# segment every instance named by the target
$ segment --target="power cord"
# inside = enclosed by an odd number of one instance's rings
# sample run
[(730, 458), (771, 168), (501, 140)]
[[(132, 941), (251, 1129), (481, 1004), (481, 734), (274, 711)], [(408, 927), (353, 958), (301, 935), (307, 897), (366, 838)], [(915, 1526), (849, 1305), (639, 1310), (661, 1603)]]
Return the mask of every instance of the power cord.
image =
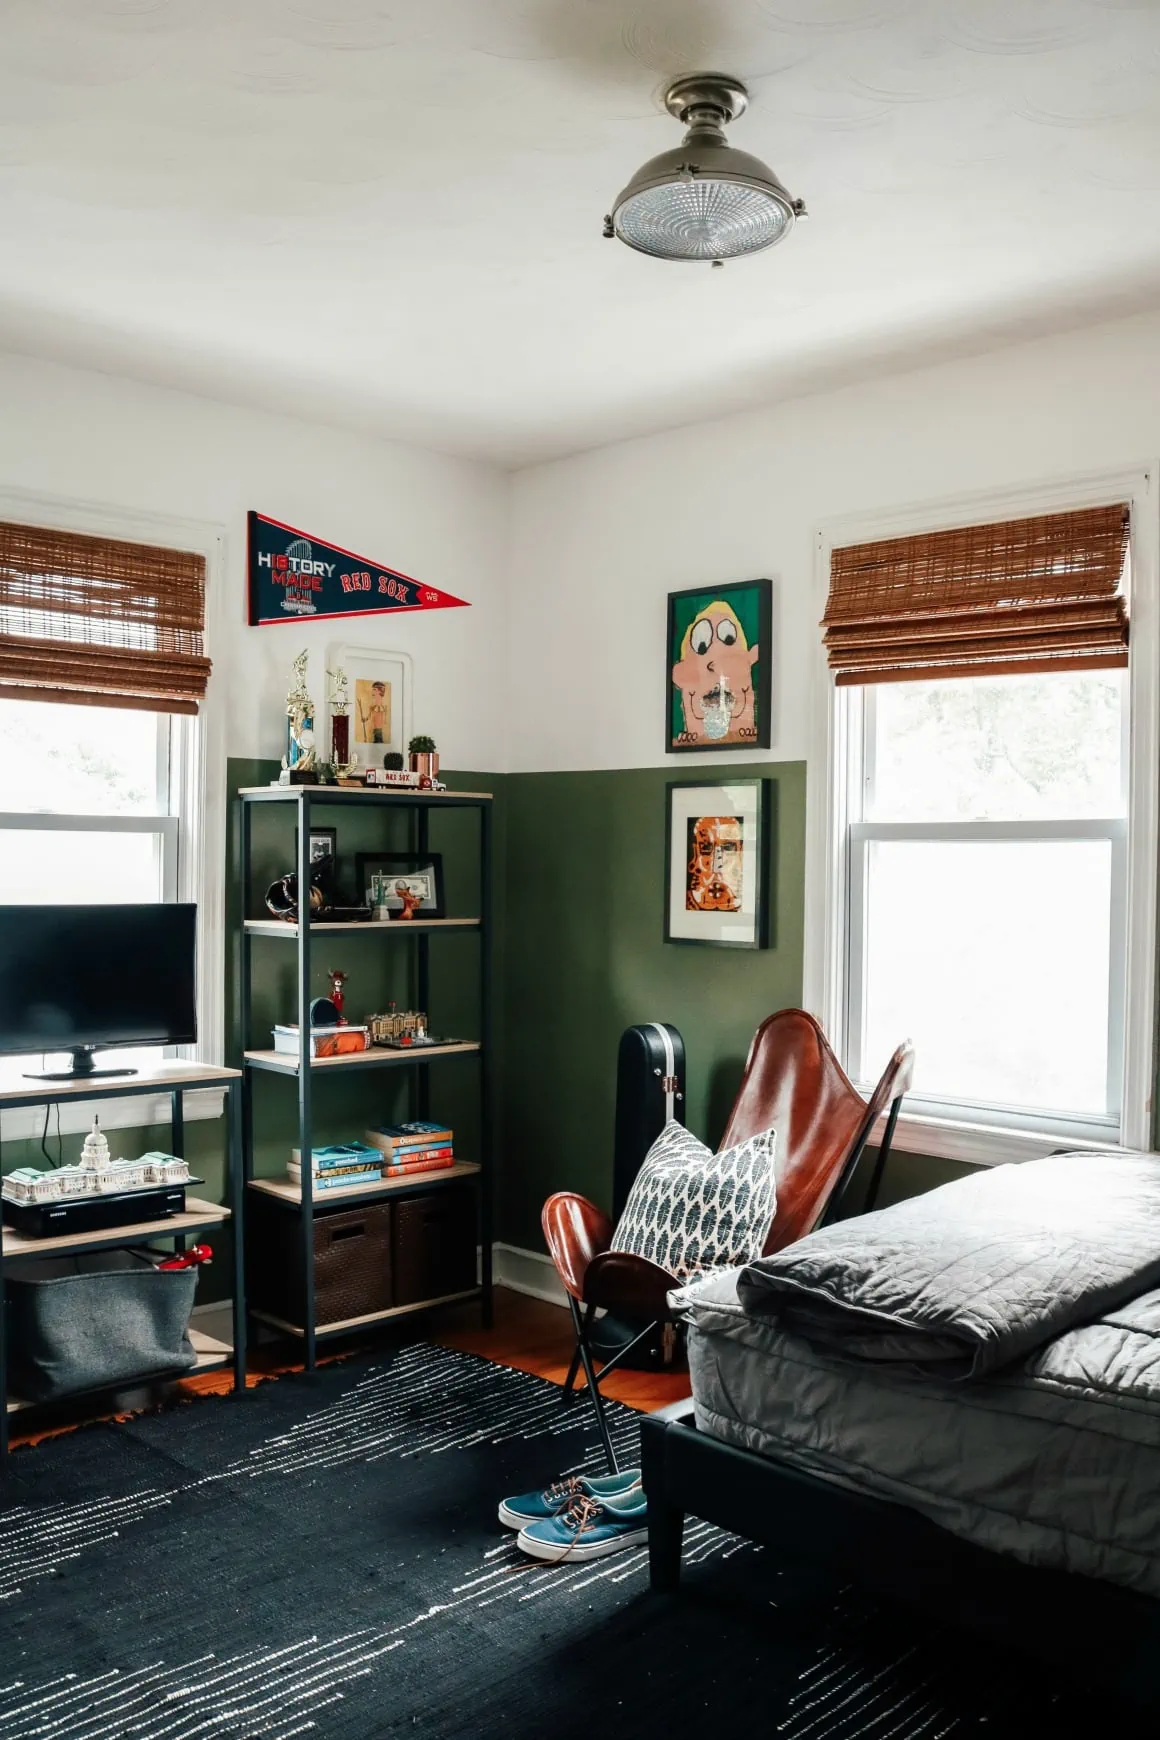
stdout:
[(43, 1155), (50, 1167), (59, 1169), (63, 1164), (63, 1150), (60, 1113), (60, 1104), (58, 1100), (55, 1107), (56, 1113), (56, 1137), (58, 1153), (55, 1160), (51, 1157), (47, 1144), (50, 1117), (52, 1109), (51, 1104), (46, 1104), (44, 1124), (40, 1144)]

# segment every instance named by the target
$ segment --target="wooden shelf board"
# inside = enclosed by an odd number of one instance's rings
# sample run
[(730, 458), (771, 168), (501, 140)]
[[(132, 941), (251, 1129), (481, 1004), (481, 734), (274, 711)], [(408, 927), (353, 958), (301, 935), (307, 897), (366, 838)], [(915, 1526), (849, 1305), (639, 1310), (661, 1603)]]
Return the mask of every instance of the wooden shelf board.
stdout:
[[(478, 1053), (481, 1049), (479, 1042), (465, 1042), (452, 1045), (431, 1046), (418, 1049), (389, 1050), (373, 1046), (366, 1051), (311, 1059), (312, 1070), (396, 1065), (429, 1061), (433, 1059)], [(266, 1050), (251, 1050), (244, 1053), (245, 1062), (260, 1068), (289, 1075), (297, 1075), (299, 1066), (298, 1055)]]
[[(420, 1185), (425, 1188), (445, 1184), (461, 1178), (478, 1176), (482, 1169), (476, 1162), (456, 1162), (454, 1166), (404, 1174), (398, 1177), (340, 1188), (315, 1191), (313, 1201), (315, 1209), (326, 1204), (354, 1199), (371, 1199)], [(301, 1187), (286, 1177), (250, 1180), (249, 1188), (269, 1195), (295, 1206), (301, 1206)]]
[[(109, 1389), (128, 1390), (148, 1384), (194, 1376), (203, 1371), (217, 1369), (233, 1360), (232, 1346), (191, 1327), (188, 1333), (197, 1358), (195, 1367), (166, 1373), (155, 1373), (136, 1379), (128, 1377)], [(6, 1410), (10, 1415), (33, 1407), (49, 1404), (30, 1402), (10, 1394), (7, 1399)], [(71, 1396), (60, 1400), (72, 1400)], [(78, 1396), (87, 1392), (77, 1392)]]
[[(316, 1325), (316, 1339), (368, 1326), (445, 1304), (478, 1297), (482, 1290), (477, 1286), (469, 1289), (386, 1309), (354, 1318)], [(270, 1325), (298, 1338), (306, 1336), (304, 1328), (267, 1312), (251, 1307), (251, 1315)]]
[(234, 1349), (231, 1344), (224, 1342), (191, 1326), (188, 1333), (197, 1357), (197, 1365), (194, 1371), (184, 1375), (195, 1375), (195, 1371), (210, 1369), (233, 1360)]
[(231, 1217), (228, 1207), (187, 1197), (187, 1208), (182, 1214), (123, 1226), (70, 1234), (55, 1235), (40, 1239), (24, 1237), (10, 1227), (3, 1227), (3, 1256), (5, 1260), (20, 1257), (33, 1257), (79, 1251), (97, 1245), (105, 1245), (111, 1248), (139, 1243), (153, 1237), (171, 1237), (189, 1233), (222, 1223)]
[[(370, 931), (404, 935), (435, 930), (479, 929), (480, 918), (443, 918), (437, 919), (402, 921), (388, 921), (368, 920), (345, 922), (312, 921), (309, 927), (310, 934), (365, 934)], [(298, 924), (277, 919), (245, 921), (245, 930), (250, 934), (298, 939)]]
[(170, 1092), (177, 1088), (224, 1087), (242, 1074), (239, 1070), (182, 1062), (137, 1070), (135, 1074), (118, 1079), (98, 1076), (67, 1082), (30, 1081), (0, 1090), (0, 1104), (8, 1107), (23, 1102), (40, 1103), (68, 1098), (82, 1099), (98, 1095), (106, 1097), (132, 1096)]
[(485, 792), (449, 790), (442, 792), (419, 788), (317, 785), (309, 786), (266, 786), (239, 788), (238, 795), (260, 797), (270, 801), (296, 799), (300, 792), (307, 792), (313, 801), (341, 802), (349, 798), (361, 799), (372, 798), (403, 803), (418, 800), (437, 804), (441, 799), (462, 800), (492, 800), (494, 793)]

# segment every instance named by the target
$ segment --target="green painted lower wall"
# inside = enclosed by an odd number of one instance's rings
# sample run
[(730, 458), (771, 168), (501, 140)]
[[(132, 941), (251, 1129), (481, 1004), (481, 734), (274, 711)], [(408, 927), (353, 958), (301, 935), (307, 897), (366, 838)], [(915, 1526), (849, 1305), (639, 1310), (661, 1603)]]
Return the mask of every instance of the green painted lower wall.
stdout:
[[(669, 1021), (683, 1033), (688, 1056), (687, 1117), (690, 1127), (715, 1144), (732, 1105), (754, 1029), (773, 1010), (800, 1002), (802, 990), (805, 836), (805, 764), (798, 762), (739, 766), (698, 760), (695, 767), (511, 775), (506, 781), (507, 905), (503, 982), (502, 1124), (497, 1229), (502, 1241), (540, 1250), (539, 1210), (553, 1189), (575, 1188), (607, 1207), (610, 1191), (617, 1044), (624, 1027), (647, 1020)], [(664, 944), (666, 786), (672, 778), (716, 780), (767, 775), (773, 783), (771, 873), (772, 947), (755, 952)]]
[[(754, 1031), (766, 1014), (801, 1001), (805, 881), (805, 764), (798, 762), (746, 765), (743, 776), (771, 779), (771, 947), (760, 951), (716, 950), (663, 943), (666, 786), (673, 777), (714, 782), (741, 774), (735, 764), (706, 762), (693, 768), (501, 775), (469, 772), (445, 775), (453, 789), (493, 791), (495, 846), (494, 929), (497, 1176), (496, 1238), (511, 1245), (540, 1250), (540, 1204), (554, 1189), (574, 1188), (609, 1206), (617, 1045), (625, 1026), (660, 1019), (679, 1027), (687, 1046), (687, 1122), (713, 1145), (726, 1123)], [(330, 966), (348, 971), (348, 1014), (354, 1019), (414, 995), (410, 945), (397, 937), (328, 937), (315, 951), (314, 992), (326, 991)], [(370, 1123), (408, 1114), (406, 1072), (317, 1078), (315, 1134), (320, 1141), (351, 1139)], [(241, 786), (266, 784), (277, 770), (272, 761), (230, 760), (226, 948), (226, 1062), (237, 1063), (244, 1043), (238, 1028), (242, 900), (236, 795)], [(465, 1037), (477, 1035), (479, 940), (467, 934), (433, 939), (431, 1017), (437, 1026)], [(295, 949), (287, 940), (253, 941), (253, 1012), (248, 1044), (268, 1045), (272, 1022), (295, 1018)], [(443, 853), (449, 914), (477, 912), (477, 816), (450, 810), (431, 819), (431, 849)], [(255, 1084), (255, 1169), (280, 1173), (297, 1138), (294, 1081), (265, 1076)], [(337, 827), (340, 876), (353, 889), (356, 852), (407, 844), (404, 819), (320, 805), (317, 822)], [(479, 1143), (475, 1063), (432, 1064), (432, 1112), (454, 1123), (460, 1152), (470, 1155)], [(293, 864), (293, 822), (284, 810), (268, 807), (255, 813), (248, 912), (262, 914), (264, 887)], [(899, 1152), (888, 1167), (881, 1202), (885, 1204), (962, 1175), (968, 1169)], [(211, 1198), (224, 1195), (224, 1121), (189, 1122), (186, 1152)], [(229, 1233), (214, 1240), (219, 1260), (203, 1278), (199, 1298), (213, 1300), (229, 1291)], [(128, 1155), (169, 1144), (167, 1127), (115, 1131), (114, 1148)], [(4, 1143), (4, 1169), (41, 1160), (38, 1141)], [(76, 1159), (82, 1136), (64, 1136), (63, 1157)]]

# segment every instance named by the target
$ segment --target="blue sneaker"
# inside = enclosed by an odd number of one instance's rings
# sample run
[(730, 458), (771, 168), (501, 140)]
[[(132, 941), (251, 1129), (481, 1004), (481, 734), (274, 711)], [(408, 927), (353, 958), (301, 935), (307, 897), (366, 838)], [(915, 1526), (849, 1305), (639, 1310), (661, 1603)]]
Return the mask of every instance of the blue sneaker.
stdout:
[(647, 1504), (643, 1491), (637, 1490), (621, 1496), (592, 1497), (580, 1495), (558, 1515), (529, 1524), (518, 1534), (517, 1545), (523, 1552), (534, 1558), (556, 1562), (568, 1561), (577, 1563), (618, 1553), (647, 1542)]
[(599, 1498), (624, 1496), (639, 1489), (641, 1482), (640, 1469), (631, 1469), (616, 1475), (594, 1478), (574, 1476), (562, 1478), (541, 1491), (522, 1494), (504, 1499), (498, 1507), (498, 1519), (504, 1526), (519, 1531), (530, 1523), (549, 1519), (557, 1515), (580, 1497)]

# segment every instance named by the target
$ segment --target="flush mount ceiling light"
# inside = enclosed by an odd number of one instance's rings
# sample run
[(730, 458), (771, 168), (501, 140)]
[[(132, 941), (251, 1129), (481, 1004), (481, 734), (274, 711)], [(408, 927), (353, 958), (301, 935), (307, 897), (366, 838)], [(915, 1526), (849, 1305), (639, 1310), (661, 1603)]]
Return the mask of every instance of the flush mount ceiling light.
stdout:
[(792, 198), (774, 173), (760, 160), (727, 144), (724, 127), (744, 113), (749, 101), (747, 89), (739, 80), (711, 72), (679, 78), (665, 91), (665, 107), (689, 128), (682, 143), (645, 162), (619, 195), (603, 227), (606, 238), (617, 237), (636, 250), (664, 259), (721, 263), (727, 259), (759, 251), (781, 241), (805, 212), (804, 202)]

